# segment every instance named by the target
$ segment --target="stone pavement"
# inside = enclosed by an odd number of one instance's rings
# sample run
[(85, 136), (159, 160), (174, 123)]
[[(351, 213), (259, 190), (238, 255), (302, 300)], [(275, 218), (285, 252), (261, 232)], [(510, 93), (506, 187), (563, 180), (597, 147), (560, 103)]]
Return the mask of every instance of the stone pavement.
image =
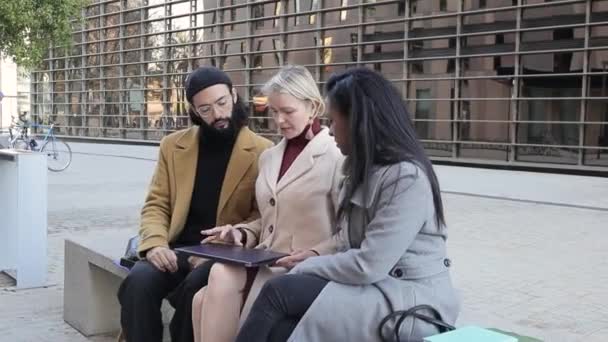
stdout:
[[(453, 263), (453, 278), (463, 300), (463, 308), (458, 325), (473, 324), (510, 330), (556, 342), (586, 341), (603, 342), (608, 340), (608, 239), (604, 237), (608, 213), (608, 180), (597, 178), (447, 167), (437, 167), (444, 191), (444, 198), (450, 234), (448, 247)], [(99, 342), (114, 341), (113, 335), (86, 339), (62, 321), (63, 286), (63, 240), (68, 237), (89, 236), (113, 230), (136, 230), (140, 209), (153, 168), (157, 147), (78, 144), (72, 143), (75, 153), (73, 165), (63, 173), (49, 173), (49, 271), (47, 288), (15, 291), (12, 287), (0, 288), (0, 341), (33, 341)], [(580, 208), (575, 205), (596, 209)]]

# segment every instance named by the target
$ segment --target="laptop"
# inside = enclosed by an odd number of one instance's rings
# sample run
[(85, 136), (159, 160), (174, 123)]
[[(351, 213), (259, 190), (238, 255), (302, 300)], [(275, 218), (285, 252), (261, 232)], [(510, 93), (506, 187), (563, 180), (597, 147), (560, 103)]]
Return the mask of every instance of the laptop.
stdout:
[(228, 263), (239, 264), (245, 267), (257, 267), (272, 264), (279, 259), (289, 255), (289, 254), (274, 252), (263, 249), (254, 249), (231, 245), (217, 244), (210, 243), (208, 244), (204, 244), (178, 248), (175, 249), (175, 252), (193, 256), (201, 257)]

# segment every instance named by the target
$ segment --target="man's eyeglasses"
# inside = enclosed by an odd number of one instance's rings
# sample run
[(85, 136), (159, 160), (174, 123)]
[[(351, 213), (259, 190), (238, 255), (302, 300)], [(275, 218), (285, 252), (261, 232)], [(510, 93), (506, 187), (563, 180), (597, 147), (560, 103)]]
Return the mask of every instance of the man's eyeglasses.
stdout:
[(232, 100), (232, 95), (225, 95), (217, 100), (215, 103), (202, 105), (196, 108), (196, 112), (202, 117), (207, 118), (214, 114), (217, 111), (226, 111), (230, 108), (230, 103)]

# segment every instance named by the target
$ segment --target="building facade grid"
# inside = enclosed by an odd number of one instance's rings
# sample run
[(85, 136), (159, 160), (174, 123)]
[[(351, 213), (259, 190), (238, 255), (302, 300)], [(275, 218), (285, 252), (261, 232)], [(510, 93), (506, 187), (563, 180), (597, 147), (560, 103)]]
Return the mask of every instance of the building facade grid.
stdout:
[(260, 133), (277, 139), (276, 128), (266, 111), (259, 87), (283, 65), (290, 63), (308, 66), (321, 87), (332, 73), (354, 66), (365, 66), (379, 71), (391, 80), (403, 95), (419, 135), (431, 156), (437, 160), (468, 161), (491, 164), (529, 164), (566, 168), (608, 170), (608, 96), (606, 92), (608, 69), (608, 0), (276, 0), (254, 1), (230, 0), (120, 0), (106, 1), (92, 0), (82, 11), (83, 20), (74, 23), (72, 47), (51, 49), (41, 68), (32, 77), (32, 117), (39, 122), (56, 122), (60, 135), (115, 140), (159, 140), (168, 133), (189, 126), (183, 83), (189, 71), (203, 65), (214, 65), (228, 72), (242, 98), (251, 104), (252, 115), (251, 126)]

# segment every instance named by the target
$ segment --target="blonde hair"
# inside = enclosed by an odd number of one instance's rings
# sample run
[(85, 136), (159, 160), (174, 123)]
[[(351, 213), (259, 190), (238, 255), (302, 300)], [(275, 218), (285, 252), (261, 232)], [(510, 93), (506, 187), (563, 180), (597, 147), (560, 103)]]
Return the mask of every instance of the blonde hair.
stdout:
[(312, 118), (325, 114), (325, 105), (324, 100), (320, 93), (319, 89), (312, 75), (305, 67), (297, 65), (287, 65), (282, 68), (263, 86), (262, 91), (267, 96), (273, 92), (288, 94), (302, 101), (312, 103)]

